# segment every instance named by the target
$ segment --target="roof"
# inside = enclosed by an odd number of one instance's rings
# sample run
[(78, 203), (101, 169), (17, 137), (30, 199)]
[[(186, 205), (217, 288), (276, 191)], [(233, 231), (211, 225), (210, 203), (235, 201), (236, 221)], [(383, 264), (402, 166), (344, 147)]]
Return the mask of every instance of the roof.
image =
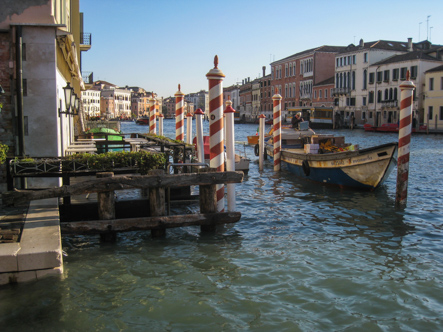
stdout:
[(394, 55), (390, 57), (375, 63), (370, 66), (374, 66), (383, 65), (385, 64), (394, 63), (405, 61), (418, 60), (437, 61), (441, 61), (433, 57), (422, 51), (412, 51), (414, 52), (410, 52), (402, 54)]
[(318, 86), (327, 85), (333, 84), (335, 83), (334, 76), (331, 77), (323, 81), (316, 84), (314, 84), (314, 86)]
[(337, 53), (341, 51), (346, 48), (343, 46), (336, 46), (324, 45), (322, 46), (306, 50), (292, 55), (276, 61), (272, 62), (271, 65), (275, 63), (278, 63), (291, 58), (296, 57), (300, 57), (304, 55), (317, 52), (332, 53)]
[(426, 73), (432, 72), (436, 72), (443, 71), (443, 65), (439, 65), (441, 66), (438, 66), (429, 70), (426, 71)]

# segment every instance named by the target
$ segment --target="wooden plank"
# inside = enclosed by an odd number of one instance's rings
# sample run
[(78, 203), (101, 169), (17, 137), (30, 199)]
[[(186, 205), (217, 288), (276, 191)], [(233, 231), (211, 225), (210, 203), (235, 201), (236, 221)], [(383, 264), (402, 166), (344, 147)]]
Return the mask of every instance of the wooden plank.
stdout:
[(16, 190), (12, 192), (6, 192), (2, 194), (5, 204), (17, 205), (29, 201), (57, 197), (65, 197), (75, 195), (79, 195), (101, 191), (119, 190), (133, 188), (149, 188), (154, 187), (161, 188), (185, 187), (193, 185), (208, 185), (222, 183), (240, 183), (243, 179), (243, 172), (216, 172), (214, 173), (195, 173), (162, 175), (145, 175), (125, 176), (90, 180), (71, 185), (35, 191), (23, 190)]
[(195, 214), (185, 215), (161, 216), (134, 218), (128, 218), (108, 220), (81, 221), (73, 222), (64, 222), (60, 224), (62, 234), (96, 234), (105, 233), (110, 231), (121, 232), (141, 230), (149, 230), (161, 228), (172, 228), (189, 226), (208, 225), (206, 226), (221, 224), (234, 223), (240, 220), (241, 216), (241, 212), (226, 212), (222, 213)]

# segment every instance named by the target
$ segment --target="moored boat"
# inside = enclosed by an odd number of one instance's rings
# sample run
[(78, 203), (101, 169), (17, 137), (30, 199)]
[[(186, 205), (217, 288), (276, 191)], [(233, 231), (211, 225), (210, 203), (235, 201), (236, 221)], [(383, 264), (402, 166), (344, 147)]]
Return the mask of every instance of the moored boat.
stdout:
[(143, 125), (149, 125), (149, 117), (145, 116), (143, 116), (136, 119), (136, 124)]
[[(282, 131), (282, 145), (281, 160), (290, 172), (299, 177), (325, 184), (369, 190), (373, 190), (379, 187), (387, 178), (396, 164), (398, 143), (389, 143), (369, 148), (361, 149), (356, 145), (346, 144), (343, 137), (338, 137), (331, 135), (320, 135), (310, 132), (296, 131), (287, 129)], [(266, 153), (272, 157), (273, 151), (272, 138), (266, 142)]]

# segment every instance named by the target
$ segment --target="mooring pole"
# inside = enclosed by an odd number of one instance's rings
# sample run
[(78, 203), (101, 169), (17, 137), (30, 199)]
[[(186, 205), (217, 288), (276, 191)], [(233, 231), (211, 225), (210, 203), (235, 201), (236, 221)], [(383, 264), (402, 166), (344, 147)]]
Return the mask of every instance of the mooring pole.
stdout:
[(150, 110), (149, 129), (149, 133), (155, 135), (156, 133), (156, 116), (155, 101), (154, 94), (153, 91), (151, 96), (150, 103)]
[[(214, 59), (214, 68), (209, 71), (206, 75), (209, 82), (209, 112), (210, 150), (210, 167), (215, 169), (219, 172), (224, 172), (224, 151), (223, 140), (224, 142), (223, 133), (223, 87), (222, 83), (225, 76), (222, 71), (218, 67), (218, 56), (216, 55)], [(224, 184), (216, 184), (217, 192), (217, 212), (224, 212)]]
[(203, 163), (205, 162), (204, 157), (204, 152), (203, 131), (203, 118), (204, 114), (202, 110), (200, 108), (195, 111), (196, 119), (196, 123), (197, 151), (197, 155), (198, 161), (199, 163)]
[[(114, 190), (109, 191), (97, 192), (98, 208), (98, 214), (99, 220), (111, 220), (115, 219), (115, 201)], [(117, 233), (110, 228), (106, 233), (100, 233), (100, 237), (102, 241), (107, 242), (112, 242), (116, 241)], [(111, 172), (101, 172), (96, 174), (97, 179), (98, 178), (113, 177), (115, 173)]]
[[(227, 171), (235, 171), (235, 143), (234, 122), (234, 118), (235, 110), (231, 107), (232, 103), (231, 100), (226, 100), (226, 108), (224, 111), (226, 122), (226, 157), (227, 155), (226, 165)], [(227, 186), (227, 202), (228, 212), (232, 212), (236, 210), (235, 183), (228, 183)]]
[[(150, 215), (151, 217), (156, 216), (166, 216), (165, 193), (165, 187), (149, 187), (149, 199)], [(156, 237), (162, 237), (166, 235), (166, 228), (156, 228), (151, 230), (151, 236)], [(147, 175), (153, 175), (162, 176), (166, 173), (162, 170), (150, 170)]]
[(186, 142), (187, 144), (191, 144), (192, 142), (192, 116), (188, 111), (187, 118), (187, 127)]
[(274, 96), (272, 97), (273, 103), (273, 146), (274, 150), (273, 154), (274, 162), (274, 171), (280, 171), (281, 167), (281, 104), (282, 96), (278, 92), (276, 87)]
[(259, 117), (259, 171), (263, 171), (264, 150), (265, 149), (264, 142), (265, 122), (266, 116), (263, 114), (262, 113)]
[(396, 208), (402, 209), (406, 207), (407, 197), (410, 150), (411, 133), (412, 113), (412, 103), (413, 91), (415, 88), (414, 82), (410, 81), (408, 70), (406, 80), (400, 85), (401, 93), (400, 111), (399, 132), (398, 156), (397, 169), (397, 176), (396, 197), (395, 204)]
[(178, 86), (178, 90), (175, 95), (175, 99), (176, 103), (175, 107), (176, 113), (175, 111), (176, 119), (176, 140), (184, 141), (184, 95), (185, 94), (180, 91), (180, 83)]
[[(218, 202), (216, 185), (212, 184), (213, 185), (199, 185), (199, 193), (200, 213), (217, 213), (217, 208)], [(214, 232), (216, 229), (216, 225), (201, 225), (201, 232)], [(206, 169), (200, 169), (199, 172), (214, 172), (217, 170), (210, 168), (211, 169), (204, 168)]]
[(159, 136), (163, 136), (163, 121), (164, 117), (163, 114), (160, 114), (159, 117)]

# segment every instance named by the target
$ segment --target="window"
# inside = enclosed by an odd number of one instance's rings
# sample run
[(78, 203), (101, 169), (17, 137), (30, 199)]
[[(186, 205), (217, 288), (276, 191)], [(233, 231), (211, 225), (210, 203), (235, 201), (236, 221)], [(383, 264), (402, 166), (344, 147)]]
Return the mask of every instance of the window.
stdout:
[(319, 99), (322, 99), (322, 91), (320, 88), (319, 93)]
[(411, 72), (411, 79), (415, 79), (417, 76), (417, 66), (411, 66), (410, 70)]
[(339, 67), (339, 58), (336, 58), (336, 67)]
[(362, 103), (364, 107), (365, 105), (366, 107), (367, 101), (367, 97), (363, 97)]
[(375, 92), (371, 91), (369, 93), (368, 103), (374, 103), (374, 93)]
[(380, 90), (378, 90), (377, 95), (377, 102), (381, 102), (382, 100), (382, 91)]
[(344, 57), (343, 64), (345, 67), (347, 64), (347, 57)]
[(385, 82), (389, 82), (389, 75), (390, 71), (389, 70), (385, 70), (383, 73), (383, 81)]
[(404, 67), (400, 69), (400, 79), (402, 80), (406, 80), (407, 67)]
[(367, 63), (368, 61), (368, 53), (364, 53), (364, 63)]
[(356, 55), (354, 55), (352, 56), (353, 60), (353, 64), (356, 64)]
[(433, 116), (433, 106), (429, 106), (428, 109), (428, 119), (431, 120), (432, 120)]
[(439, 119), (439, 120), (443, 120), (443, 106), (440, 106)]
[(392, 78), (393, 81), (397, 81), (399, 78), (399, 69), (397, 68), (395, 69), (393, 69), (393, 73)]
[(440, 88), (440, 90), (443, 90), (443, 77), (441, 77)]
[(387, 89), (385, 89), (384, 95), (384, 99), (385, 101), (389, 99), (389, 90)]
[(429, 81), (429, 91), (433, 91), (434, 89), (434, 78), (430, 78)]
[(380, 72), (377, 72), (377, 83), (381, 83), (382, 81), (382, 74), (384, 73)]
[(369, 84), (373, 84), (375, 80), (375, 73), (369, 73)]
[(317, 90), (314, 90), (314, 99), (318, 98), (317, 97)]
[(324, 96), (326, 100), (328, 97), (328, 91), (326, 88), (325, 91)]
[(366, 90), (367, 88), (367, 70), (364, 70), (363, 75), (363, 89)]

